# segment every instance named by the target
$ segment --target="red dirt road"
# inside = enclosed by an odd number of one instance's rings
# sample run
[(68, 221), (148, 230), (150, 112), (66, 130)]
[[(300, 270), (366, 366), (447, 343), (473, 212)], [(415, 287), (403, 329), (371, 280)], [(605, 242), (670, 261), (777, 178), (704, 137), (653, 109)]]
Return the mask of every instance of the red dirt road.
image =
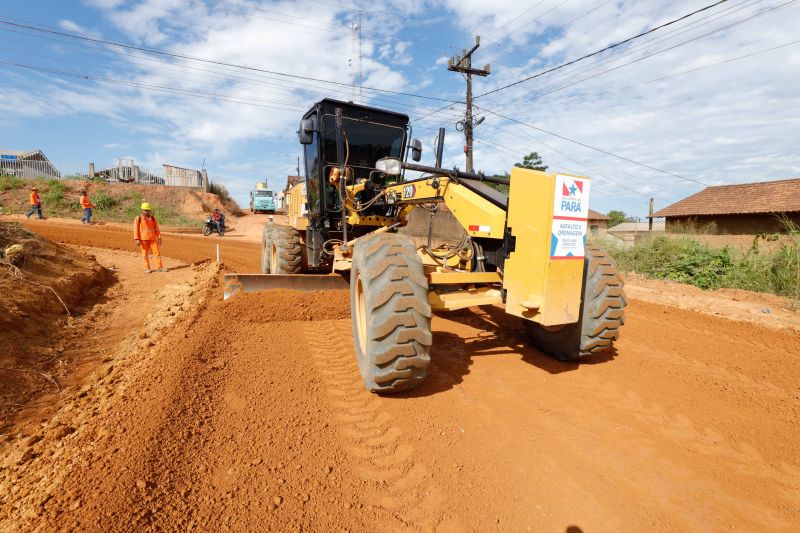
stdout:
[[(219, 244), (221, 260), (233, 270), (244, 272), (258, 272), (260, 265), (260, 244), (251, 240), (245, 241), (229, 237), (193, 235), (164, 234), (161, 254), (188, 263), (195, 263), (207, 260), (216, 260), (216, 245)], [(120, 250), (137, 251), (131, 230), (115, 226), (68, 224), (50, 220), (27, 223), (25, 228), (49, 239), (68, 244)]]
[[(43, 428), (43, 440), (20, 446), (11, 459), (31, 454), (0, 485), (0, 491), (13, 493), (0, 514), (0, 529), (69, 528), (91, 531), (217, 529), (231, 530), (476, 531), (615, 531), (797, 531), (800, 527), (800, 333), (632, 299), (616, 353), (578, 365), (556, 362), (527, 345), (520, 323), (494, 308), (452, 312), (433, 317), (434, 345), (429, 379), (412, 392), (385, 398), (364, 392), (355, 363), (345, 294), (333, 293), (301, 295), (277, 291), (222, 300), (220, 283), (196, 281), (189, 304), (160, 335), (146, 338), (132, 355), (118, 355), (109, 374), (58, 419), (75, 430), (68, 437), (50, 437), (59, 426)], [(187, 254), (201, 252), (187, 244)]]

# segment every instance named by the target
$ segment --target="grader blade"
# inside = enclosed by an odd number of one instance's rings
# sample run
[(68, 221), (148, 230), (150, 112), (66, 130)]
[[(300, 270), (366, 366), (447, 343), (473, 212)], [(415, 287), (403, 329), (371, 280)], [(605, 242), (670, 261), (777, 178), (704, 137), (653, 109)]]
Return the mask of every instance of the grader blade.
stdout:
[(225, 274), (224, 279), (224, 300), (241, 291), (248, 293), (274, 289), (284, 289), (306, 291), (348, 289), (349, 286), (345, 278), (337, 274), (321, 275), (301, 274), (274, 275), (270, 274)]

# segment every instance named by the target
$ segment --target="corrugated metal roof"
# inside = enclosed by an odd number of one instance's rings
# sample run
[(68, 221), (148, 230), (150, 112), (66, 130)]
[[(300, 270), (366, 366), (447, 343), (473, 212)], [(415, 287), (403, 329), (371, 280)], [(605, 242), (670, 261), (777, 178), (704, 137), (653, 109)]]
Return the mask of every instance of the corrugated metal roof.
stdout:
[(4, 149), (0, 148), (0, 155), (8, 155), (20, 157), (24, 157), (36, 154), (40, 152), (40, 150), (27, 151), (23, 150), (16, 150)]
[(792, 179), (732, 185), (712, 186), (656, 212), (655, 217), (767, 213), (800, 212), (800, 178)]

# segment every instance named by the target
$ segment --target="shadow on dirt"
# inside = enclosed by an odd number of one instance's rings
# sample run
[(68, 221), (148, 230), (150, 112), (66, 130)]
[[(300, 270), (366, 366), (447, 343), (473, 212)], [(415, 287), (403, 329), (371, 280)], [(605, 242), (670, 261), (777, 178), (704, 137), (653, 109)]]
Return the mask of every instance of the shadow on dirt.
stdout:
[(457, 311), (436, 313), (441, 317), (477, 330), (473, 336), (464, 336), (441, 330), (434, 330), (433, 335), (433, 345), (428, 376), (422, 384), (406, 393), (399, 394), (398, 397), (418, 397), (427, 396), (448, 390), (460, 383), (469, 372), (474, 358), (481, 356), (506, 355), (518, 355), (525, 362), (549, 373), (555, 375), (576, 370), (581, 366), (606, 363), (614, 359), (617, 353), (615, 348), (607, 352), (583, 359), (579, 363), (559, 361), (542, 353), (530, 344), (521, 319), (507, 314), (500, 308), (488, 307), (475, 311), (467, 309)]

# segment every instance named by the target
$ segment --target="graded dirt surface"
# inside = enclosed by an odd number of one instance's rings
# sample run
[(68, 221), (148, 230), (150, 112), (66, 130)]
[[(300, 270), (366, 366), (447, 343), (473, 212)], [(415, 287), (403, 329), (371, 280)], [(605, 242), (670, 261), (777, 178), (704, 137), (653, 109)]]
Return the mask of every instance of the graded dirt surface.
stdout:
[[(214, 235), (207, 237), (200, 235), (184, 235), (163, 233), (163, 243), (160, 248), (162, 255), (190, 264), (206, 261), (216, 261), (216, 245), (220, 246), (220, 259), (232, 270), (254, 273), (260, 269), (260, 245), (256, 242), (233, 239), (229, 234), (222, 237)], [(94, 225), (88, 226), (77, 223), (52, 220), (39, 221), (35, 220), (26, 224), (25, 228), (44, 237), (59, 242), (69, 244), (135, 252), (137, 248), (133, 239), (132, 224), (128, 227), (113, 225)]]
[[(579, 365), (554, 361), (528, 345), (519, 321), (492, 307), (439, 314), (433, 318), (434, 344), (428, 379), (415, 390), (387, 398), (365, 392), (354, 360), (347, 292), (303, 293), (272, 291), (221, 299), (220, 275), (212, 263), (185, 269), (185, 279), (152, 278), (143, 322), (111, 349), (87, 386), (66, 390), (60, 411), (11, 435), (0, 450), (0, 531), (228, 530), (233, 531), (569, 531), (750, 531), (797, 531), (800, 526), (800, 332), (632, 298), (616, 351)], [(119, 299), (121, 305), (137, 296), (134, 290)], [(97, 259), (106, 265), (118, 252)]]

